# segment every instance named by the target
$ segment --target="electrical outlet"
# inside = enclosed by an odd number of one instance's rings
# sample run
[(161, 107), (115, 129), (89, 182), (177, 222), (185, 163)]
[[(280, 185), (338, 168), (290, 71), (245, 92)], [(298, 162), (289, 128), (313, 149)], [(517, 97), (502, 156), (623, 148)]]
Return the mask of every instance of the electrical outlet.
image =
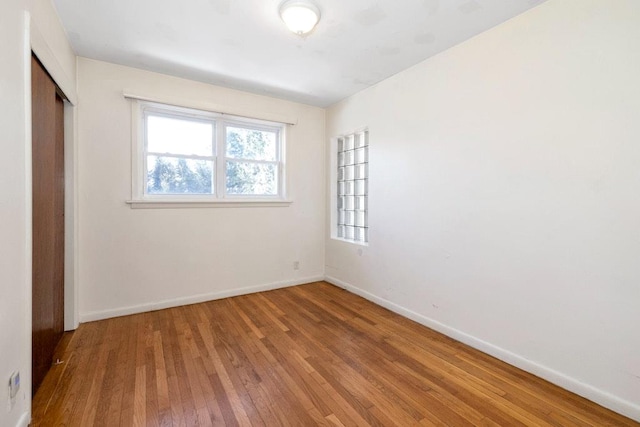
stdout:
[(10, 376), (9, 385), (9, 394), (11, 399), (14, 400), (17, 395), (20, 388), (20, 374), (19, 372), (15, 372)]
[(294, 261), (293, 264), (293, 270), (299, 270), (300, 268), (300, 262), (298, 261)]

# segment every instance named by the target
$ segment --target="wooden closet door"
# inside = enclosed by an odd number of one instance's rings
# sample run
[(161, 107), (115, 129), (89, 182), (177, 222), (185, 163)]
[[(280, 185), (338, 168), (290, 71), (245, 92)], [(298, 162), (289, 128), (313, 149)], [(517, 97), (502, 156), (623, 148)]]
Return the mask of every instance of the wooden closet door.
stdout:
[(64, 332), (64, 131), (64, 102), (58, 94), (56, 85), (37, 59), (32, 56), (32, 217), (33, 221), (32, 280), (32, 391), (34, 395), (52, 364), (54, 351)]

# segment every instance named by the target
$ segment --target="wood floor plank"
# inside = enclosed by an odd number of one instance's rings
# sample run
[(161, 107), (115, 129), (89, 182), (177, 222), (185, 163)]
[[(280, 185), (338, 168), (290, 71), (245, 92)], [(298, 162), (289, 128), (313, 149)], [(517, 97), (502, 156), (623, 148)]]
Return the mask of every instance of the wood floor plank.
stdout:
[(51, 369), (33, 401), (32, 425), (125, 426), (408, 426), (640, 426), (635, 422), (547, 382), (325, 282), (316, 283), (84, 324), (75, 332), (66, 334), (56, 354), (64, 363)]

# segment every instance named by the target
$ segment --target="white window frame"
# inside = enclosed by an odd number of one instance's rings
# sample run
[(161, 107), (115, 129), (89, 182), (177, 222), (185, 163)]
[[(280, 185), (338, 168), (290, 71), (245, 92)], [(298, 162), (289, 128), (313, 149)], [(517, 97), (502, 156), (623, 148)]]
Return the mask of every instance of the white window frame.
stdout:
[[(369, 132), (368, 128), (364, 127), (355, 131), (342, 134), (332, 138), (331, 143), (330, 161), (331, 173), (331, 238), (340, 241), (363, 246), (368, 246), (370, 241), (369, 230), (369, 181), (370, 175), (369, 170), (369, 151), (370, 147), (369, 140)], [(360, 210), (364, 212), (364, 227), (366, 230), (366, 238), (364, 241), (341, 236), (338, 230), (340, 219), (340, 209), (338, 201), (340, 180), (339, 173), (339, 141), (356, 136), (366, 138), (364, 166), (365, 174), (363, 178), (354, 177), (353, 181), (360, 179), (364, 179), (364, 193), (363, 197), (365, 202), (364, 209)], [(353, 197), (357, 197), (354, 191)], [(354, 219), (356, 214), (354, 210)]]
[[(126, 202), (134, 208), (213, 207), (288, 206), (292, 202), (286, 198), (286, 124), (219, 113), (143, 100), (134, 100), (132, 107), (132, 199)], [(170, 117), (212, 123), (214, 131), (212, 156), (174, 155), (170, 156), (191, 159), (207, 159), (213, 161), (212, 194), (147, 194), (147, 167), (146, 163), (148, 154), (167, 154), (148, 152), (146, 148), (147, 134), (146, 124), (148, 115)], [(226, 193), (226, 161), (242, 161), (259, 164), (275, 164), (277, 168), (277, 195), (239, 195)], [(227, 126), (276, 132), (276, 161), (263, 161), (248, 159), (230, 158), (226, 157), (226, 130)]]

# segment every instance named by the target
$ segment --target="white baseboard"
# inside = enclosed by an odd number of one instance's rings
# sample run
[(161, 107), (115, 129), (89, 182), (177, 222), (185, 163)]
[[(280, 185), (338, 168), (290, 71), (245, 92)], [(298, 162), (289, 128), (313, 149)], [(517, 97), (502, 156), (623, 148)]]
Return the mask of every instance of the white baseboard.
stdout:
[(80, 314), (80, 322), (83, 323), (116, 317), (152, 311), (209, 301), (254, 293), (310, 283), (325, 280), (323, 275), (309, 277), (272, 283), (261, 285), (221, 291), (212, 293), (195, 295), (191, 296), (159, 301), (138, 305), (107, 310), (84, 313)]
[(24, 412), (18, 421), (18, 424), (17, 422), (16, 427), (28, 427), (29, 425), (30, 420), (30, 416), (29, 412)]
[(333, 277), (325, 276), (325, 281), (351, 292), (392, 311), (461, 342), (512, 365), (537, 376), (596, 403), (637, 421), (640, 421), (640, 406), (570, 377), (562, 373), (527, 359), (523, 357), (432, 319), (407, 309), (399, 305), (370, 293)]

